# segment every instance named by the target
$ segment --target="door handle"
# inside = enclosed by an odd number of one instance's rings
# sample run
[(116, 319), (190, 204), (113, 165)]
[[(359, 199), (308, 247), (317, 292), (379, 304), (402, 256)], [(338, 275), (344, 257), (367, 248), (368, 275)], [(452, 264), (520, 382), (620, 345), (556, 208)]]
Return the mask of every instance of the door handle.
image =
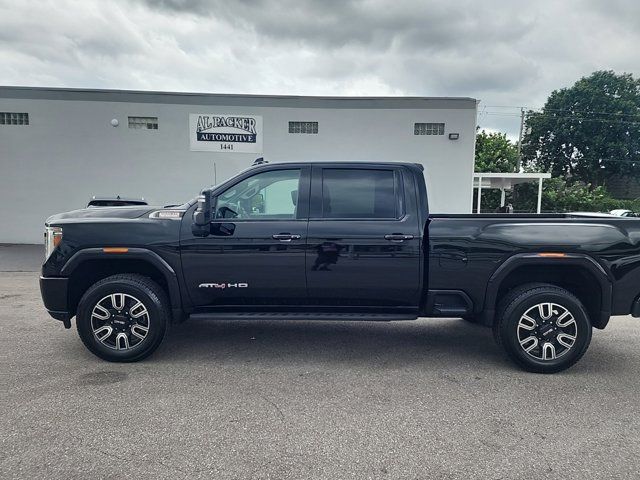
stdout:
[(393, 233), (395, 234), (388, 234), (384, 236), (385, 239), (390, 241), (397, 242), (402, 242), (405, 240), (410, 240), (414, 238), (414, 236), (412, 235), (399, 234)]
[(297, 240), (301, 238), (301, 235), (295, 234), (283, 233), (279, 233), (281, 234), (273, 234), (272, 237), (273, 239), (285, 242), (289, 242), (292, 240)]

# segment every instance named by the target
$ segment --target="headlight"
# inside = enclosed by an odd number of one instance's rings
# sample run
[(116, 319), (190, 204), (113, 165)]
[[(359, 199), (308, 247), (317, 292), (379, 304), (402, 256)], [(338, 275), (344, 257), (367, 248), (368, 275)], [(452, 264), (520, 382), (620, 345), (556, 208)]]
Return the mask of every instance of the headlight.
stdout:
[(45, 239), (45, 261), (49, 258), (62, 239), (62, 227), (54, 227), (46, 226), (44, 235)]

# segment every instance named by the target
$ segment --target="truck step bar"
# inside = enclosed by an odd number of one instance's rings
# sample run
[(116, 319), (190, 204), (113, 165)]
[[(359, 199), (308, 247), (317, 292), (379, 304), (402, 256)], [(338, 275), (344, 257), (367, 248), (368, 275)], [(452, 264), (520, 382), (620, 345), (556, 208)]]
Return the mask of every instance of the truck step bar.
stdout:
[(345, 321), (390, 321), (413, 320), (418, 318), (417, 314), (412, 313), (330, 313), (317, 312), (215, 312), (191, 314), (189, 318), (199, 320), (207, 320), (211, 319), (218, 320), (307, 320), (330, 321), (334, 320)]
[(470, 298), (464, 291), (456, 290), (429, 290), (427, 297), (426, 308), (427, 316), (444, 317), (462, 317), (473, 313), (473, 304)]

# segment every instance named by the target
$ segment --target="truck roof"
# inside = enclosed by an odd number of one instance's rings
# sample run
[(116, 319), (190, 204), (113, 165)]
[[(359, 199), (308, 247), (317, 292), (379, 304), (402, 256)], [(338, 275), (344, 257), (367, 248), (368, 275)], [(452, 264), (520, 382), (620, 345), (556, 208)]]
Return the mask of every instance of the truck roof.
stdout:
[(251, 166), (251, 169), (259, 167), (272, 166), (306, 166), (311, 165), (348, 166), (358, 165), (359, 166), (403, 166), (411, 168), (417, 168), (422, 171), (424, 171), (424, 166), (419, 163), (388, 161), (364, 161), (356, 160), (350, 161), (344, 160), (346, 161), (312, 161), (290, 162), (265, 162), (256, 164)]

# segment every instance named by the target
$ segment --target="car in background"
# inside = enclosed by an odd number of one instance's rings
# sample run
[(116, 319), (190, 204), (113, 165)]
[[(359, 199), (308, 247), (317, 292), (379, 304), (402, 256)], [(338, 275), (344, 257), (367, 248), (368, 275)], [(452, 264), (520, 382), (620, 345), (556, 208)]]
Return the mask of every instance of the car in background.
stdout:
[(138, 198), (132, 197), (122, 197), (119, 195), (115, 196), (93, 196), (87, 204), (87, 208), (94, 207), (103, 207), (126, 206), (143, 206), (149, 204), (142, 197)]
[(610, 214), (615, 216), (628, 217), (636, 217), (640, 216), (638, 213), (631, 211), (633, 210), (623, 209), (615, 209), (610, 211)]

